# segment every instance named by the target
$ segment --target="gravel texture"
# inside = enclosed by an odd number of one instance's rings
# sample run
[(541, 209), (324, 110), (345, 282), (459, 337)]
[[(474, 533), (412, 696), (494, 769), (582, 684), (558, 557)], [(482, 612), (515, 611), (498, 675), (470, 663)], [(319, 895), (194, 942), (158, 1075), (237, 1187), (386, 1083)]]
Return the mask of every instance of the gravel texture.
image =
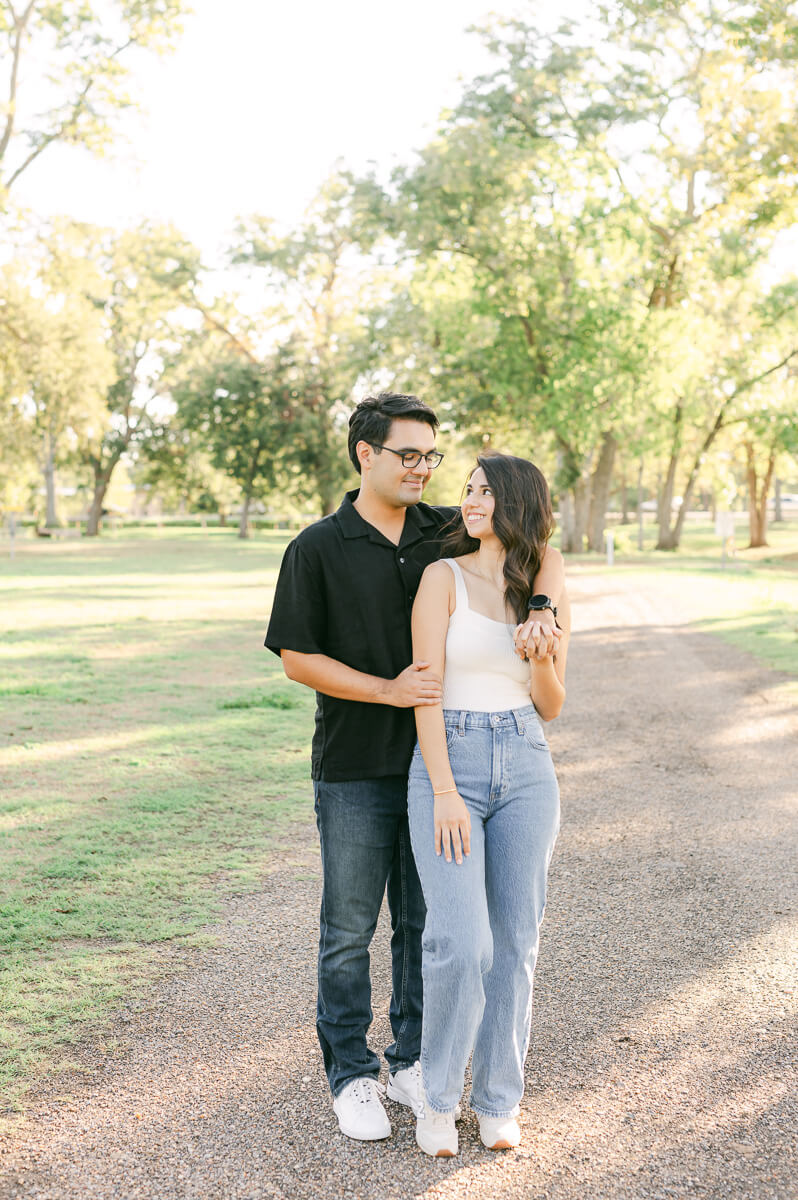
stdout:
[[(432, 1161), (416, 1150), (410, 1111), (387, 1102), (395, 1132), (389, 1141), (361, 1145), (338, 1133), (313, 1028), (319, 870), (311, 809), (259, 894), (230, 900), (215, 949), (164, 957), (170, 971), (143, 1001), (115, 1018), (113, 1034), (80, 1047), (77, 1071), (44, 1084), (2, 1137), (1, 1200), (245, 1200), (313, 1197), (568, 1200), (698, 1197), (715, 1200), (795, 1200), (798, 1079), (796, 1045), (796, 782), (798, 778), (798, 719), (778, 690), (780, 678), (719, 641), (688, 631), (664, 594), (642, 590), (625, 578), (576, 576), (570, 584), (580, 630), (572, 642), (567, 710), (550, 735), (562, 787), (563, 825), (552, 869), (538, 973), (520, 1150), (496, 1155), (482, 1150), (473, 1113), (465, 1111), (458, 1158)], [(374, 1047), (387, 1045), (388, 949), (384, 919), (373, 949)]]

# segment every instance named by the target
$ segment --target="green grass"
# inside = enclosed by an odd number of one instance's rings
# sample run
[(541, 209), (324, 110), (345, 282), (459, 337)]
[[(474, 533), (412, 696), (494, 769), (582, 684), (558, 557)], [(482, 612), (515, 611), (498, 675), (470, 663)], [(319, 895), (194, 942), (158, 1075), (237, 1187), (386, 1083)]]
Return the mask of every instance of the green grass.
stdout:
[(0, 561), (0, 602), (6, 630), (0, 648), (0, 1088), (11, 1105), (25, 1080), (50, 1059), (55, 1045), (74, 1040), (148, 975), (159, 942), (195, 943), (226, 895), (255, 887), (269, 866), (269, 853), (289, 819), (312, 812), (307, 753), (313, 722), (313, 696), (285, 679), (278, 660), (262, 647), (273, 583), (286, 535), (264, 535), (244, 544), (231, 533), (137, 531), (137, 536), (89, 542), (20, 545), (15, 562)]
[[(258, 886), (291, 819), (312, 817), (308, 754), (313, 721), (313, 696), (285, 679), (277, 659), (262, 647), (272, 589), (287, 533), (262, 533), (245, 543), (231, 530), (117, 530), (97, 540), (18, 541), (16, 559), (0, 558), (0, 837), (0, 1108), (21, 1102), (26, 1084), (82, 1035), (153, 976), (160, 944), (197, 945), (226, 897)], [(689, 527), (684, 554), (620, 554), (613, 573), (652, 576), (697, 623), (795, 677), (798, 673), (798, 527), (791, 527), (768, 552), (740, 552), (723, 570), (707, 529)], [(579, 556), (570, 570), (609, 570), (598, 556)]]

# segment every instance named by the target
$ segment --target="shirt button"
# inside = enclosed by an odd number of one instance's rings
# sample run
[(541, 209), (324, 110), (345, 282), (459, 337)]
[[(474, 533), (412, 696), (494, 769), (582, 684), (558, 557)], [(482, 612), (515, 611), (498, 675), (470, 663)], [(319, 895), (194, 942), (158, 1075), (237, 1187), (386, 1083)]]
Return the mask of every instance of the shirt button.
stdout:
[(405, 560), (405, 558), (403, 557), (399, 557), (399, 562), (403, 564), (404, 564)]

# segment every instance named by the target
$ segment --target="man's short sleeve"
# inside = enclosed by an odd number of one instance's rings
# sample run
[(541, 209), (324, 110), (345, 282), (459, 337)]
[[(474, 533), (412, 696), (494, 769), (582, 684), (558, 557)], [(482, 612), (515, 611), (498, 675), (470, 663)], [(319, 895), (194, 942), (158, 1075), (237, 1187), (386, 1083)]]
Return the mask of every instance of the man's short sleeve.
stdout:
[(279, 656), (282, 649), (309, 654), (325, 653), (326, 604), (320, 566), (312, 552), (308, 553), (297, 538), (287, 546), (282, 562), (275, 591), (271, 615), (265, 640), (265, 646)]

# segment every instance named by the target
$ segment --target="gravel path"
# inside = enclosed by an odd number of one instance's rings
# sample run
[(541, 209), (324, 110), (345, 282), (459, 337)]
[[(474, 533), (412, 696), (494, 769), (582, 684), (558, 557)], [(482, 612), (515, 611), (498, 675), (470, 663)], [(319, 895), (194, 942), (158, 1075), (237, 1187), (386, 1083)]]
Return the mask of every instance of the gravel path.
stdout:
[[(115, 1021), (122, 1051), (110, 1056), (97, 1044), (82, 1048), (81, 1071), (46, 1088), (4, 1140), (0, 1197), (48, 1200), (236, 1200), (314, 1197), (567, 1200), (684, 1197), (742, 1200), (795, 1200), (798, 1077), (796, 1047), (796, 862), (795, 786), (798, 779), (798, 719), (776, 692), (779, 678), (721, 643), (681, 627), (665, 594), (629, 589), (629, 578), (574, 576), (571, 588), (580, 629), (571, 651), (567, 711), (550, 736), (562, 786), (563, 824), (552, 870), (538, 975), (521, 1151), (496, 1155), (482, 1150), (470, 1112), (461, 1124), (461, 1153), (456, 1160), (429, 1160), (415, 1149), (411, 1114), (388, 1102), (396, 1133), (387, 1143), (357, 1144), (337, 1133), (313, 1028), (319, 871), (311, 817), (259, 894), (230, 902), (216, 949), (191, 954), (181, 973), (155, 987), (145, 1003)], [(374, 949), (374, 1046), (387, 1045), (388, 951), (383, 921)]]

